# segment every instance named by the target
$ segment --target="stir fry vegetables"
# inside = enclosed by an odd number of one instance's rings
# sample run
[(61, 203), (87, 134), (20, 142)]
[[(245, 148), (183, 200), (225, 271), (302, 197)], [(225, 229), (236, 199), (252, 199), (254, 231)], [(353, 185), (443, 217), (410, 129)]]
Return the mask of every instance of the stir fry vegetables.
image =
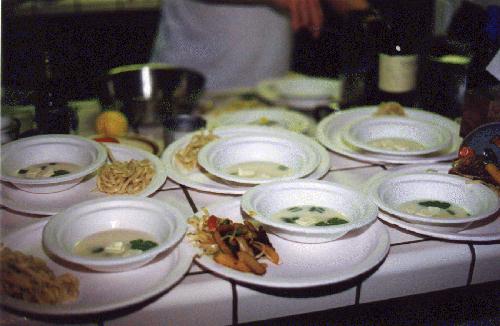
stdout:
[(195, 229), (188, 234), (188, 238), (197, 246), (201, 248), (206, 255), (212, 255), (215, 262), (230, 268), (243, 272), (253, 273), (258, 275), (262, 275), (266, 273), (267, 265), (259, 261), (261, 258), (265, 258), (275, 264), (279, 264), (279, 256), (270, 243), (266, 233), (261, 226), (257, 227), (247, 220), (242, 223), (236, 223), (228, 219), (210, 215), (208, 211), (204, 208), (202, 217), (194, 216), (187, 221)]

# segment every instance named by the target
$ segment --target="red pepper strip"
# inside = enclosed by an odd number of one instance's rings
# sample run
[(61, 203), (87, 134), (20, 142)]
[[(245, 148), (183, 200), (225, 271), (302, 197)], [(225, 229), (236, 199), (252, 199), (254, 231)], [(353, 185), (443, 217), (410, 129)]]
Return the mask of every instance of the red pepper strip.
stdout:
[(474, 150), (470, 147), (465, 146), (461, 148), (459, 152), (459, 157), (461, 158), (465, 158), (472, 157), (476, 155)]
[(213, 215), (211, 215), (207, 220), (207, 226), (209, 231), (216, 231), (217, 229), (217, 217)]
[(94, 138), (95, 141), (100, 142), (107, 142), (118, 143), (120, 142), (116, 139), (111, 137), (101, 137), (99, 138)]

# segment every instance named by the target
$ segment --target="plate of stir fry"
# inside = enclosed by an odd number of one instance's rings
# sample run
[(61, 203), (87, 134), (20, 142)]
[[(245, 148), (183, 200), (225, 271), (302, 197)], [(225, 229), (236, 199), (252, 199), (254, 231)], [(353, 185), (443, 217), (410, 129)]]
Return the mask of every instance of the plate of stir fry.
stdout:
[(349, 235), (335, 241), (316, 244), (307, 244), (289, 241), (267, 231), (255, 221), (241, 215), (240, 198), (233, 199), (210, 205), (188, 219), (189, 227), (186, 240), (199, 252), (195, 260), (203, 268), (223, 277), (242, 283), (273, 288), (299, 288), (319, 286), (341, 282), (371, 270), (384, 259), (389, 249), (389, 238), (386, 228), (378, 221)]
[(220, 217), (213, 215), (205, 208), (201, 211), (201, 216), (194, 216), (187, 221), (195, 230), (187, 236), (198, 247), (203, 250), (203, 254), (212, 256), (214, 261), (218, 264), (245, 273), (252, 273), (256, 275), (264, 275), (267, 270), (267, 264), (263, 262), (264, 259), (275, 264), (279, 264), (279, 256), (271, 244), (267, 235), (262, 226), (258, 226), (248, 220), (236, 222), (228, 218)]

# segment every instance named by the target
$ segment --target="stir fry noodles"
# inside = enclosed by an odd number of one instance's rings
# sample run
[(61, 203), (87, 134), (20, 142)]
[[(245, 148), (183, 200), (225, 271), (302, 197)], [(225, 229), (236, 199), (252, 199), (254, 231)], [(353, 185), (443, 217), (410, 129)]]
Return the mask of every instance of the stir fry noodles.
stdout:
[(187, 222), (192, 226), (194, 230), (188, 234), (188, 238), (197, 246), (203, 250), (204, 254), (213, 256), (214, 261), (227, 267), (243, 272), (253, 273), (259, 275), (265, 274), (267, 269), (267, 265), (260, 261), (265, 258), (275, 264), (279, 263), (279, 256), (268, 239), (267, 235), (262, 226), (256, 227), (249, 221), (244, 221), (244, 223), (237, 223), (225, 218), (221, 218), (214, 215), (210, 215), (205, 208), (201, 217), (195, 216), (191, 217)]

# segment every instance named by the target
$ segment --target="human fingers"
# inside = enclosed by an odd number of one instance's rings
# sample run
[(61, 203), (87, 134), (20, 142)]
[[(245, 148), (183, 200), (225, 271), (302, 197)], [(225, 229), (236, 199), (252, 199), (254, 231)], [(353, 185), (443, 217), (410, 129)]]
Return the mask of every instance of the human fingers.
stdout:
[(319, 0), (307, 0), (302, 2), (304, 10), (307, 14), (307, 27), (308, 29), (314, 37), (318, 37), (320, 33), (324, 20), (324, 16), (322, 8)]

